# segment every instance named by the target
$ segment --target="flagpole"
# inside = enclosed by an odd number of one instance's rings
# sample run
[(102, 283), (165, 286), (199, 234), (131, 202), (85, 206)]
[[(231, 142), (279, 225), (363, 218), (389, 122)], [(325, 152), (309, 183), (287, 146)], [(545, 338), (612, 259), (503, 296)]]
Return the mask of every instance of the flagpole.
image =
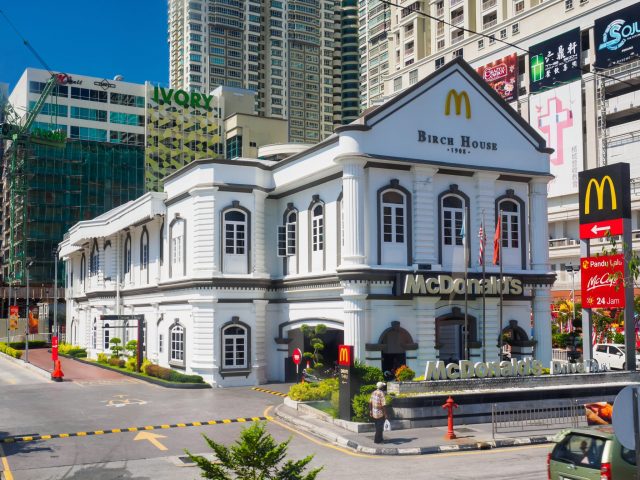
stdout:
[(502, 354), (503, 340), (502, 336), (503, 324), (503, 269), (502, 254), (503, 252), (502, 237), (504, 233), (502, 231), (502, 210), (499, 210), (499, 216), (498, 220), (500, 223), (500, 228), (499, 249), (498, 253), (499, 269), (499, 282), (498, 282), (500, 293), (499, 323), (499, 359), (502, 360)]
[(482, 347), (483, 345), (482, 358), (483, 362), (486, 362), (486, 266), (485, 268), (486, 263), (485, 256), (484, 247), (486, 243), (485, 226), (486, 226), (485, 221), (484, 208), (482, 214), (482, 234), (480, 240), (482, 244), (481, 248), (483, 249), (482, 264), (482, 286), (483, 284), (482, 291)]
[(469, 360), (469, 353), (468, 338), (469, 334), (468, 311), (468, 253), (467, 249), (468, 243), (468, 226), (467, 222), (468, 216), (468, 207), (465, 205), (464, 218), (463, 220), (464, 224), (465, 236), (463, 237), (464, 247), (464, 282), (465, 286), (464, 293), (464, 325), (465, 329), (464, 336), (464, 350), (465, 360)]

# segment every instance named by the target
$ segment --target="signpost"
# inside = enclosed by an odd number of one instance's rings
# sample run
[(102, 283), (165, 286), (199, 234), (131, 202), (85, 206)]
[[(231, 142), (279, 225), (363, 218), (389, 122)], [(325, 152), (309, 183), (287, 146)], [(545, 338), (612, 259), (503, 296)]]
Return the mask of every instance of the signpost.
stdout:
[(51, 347), (52, 345), (51, 351), (52, 361), (54, 361), (58, 360), (58, 337), (56, 336), (52, 336), (51, 343)]
[(296, 375), (298, 378), (299, 372), (299, 366), (302, 361), (302, 353), (300, 349), (299, 348), (295, 348), (293, 352), (293, 356), (292, 356), (294, 364), (296, 365)]
[[(626, 357), (626, 366), (628, 370), (635, 370), (636, 365), (633, 287), (629, 266), (632, 253), (630, 183), (630, 168), (628, 163), (616, 163), (602, 167), (579, 172), (579, 212), (581, 247), (581, 267), (583, 318), (583, 353), (585, 361), (592, 358), (592, 342), (585, 337), (592, 334), (592, 308), (624, 308)], [(590, 239), (608, 236), (622, 236), (621, 253), (606, 256), (592, 257), (590, 249)]]
[(353, 414), (352, 401), (355, 391), (356, 385), (352, 378), (353, 356), (353, 346), (349, 345), (338, 345), (338, 352), (339, 380), (339, 415), (342, 420), (351, 421)]

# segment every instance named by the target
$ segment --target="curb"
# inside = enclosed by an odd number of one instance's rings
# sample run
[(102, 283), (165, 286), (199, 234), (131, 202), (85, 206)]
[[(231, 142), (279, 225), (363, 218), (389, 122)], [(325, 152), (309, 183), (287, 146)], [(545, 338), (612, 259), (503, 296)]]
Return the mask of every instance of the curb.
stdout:
[(81, 358), (72, 357), (64, 354), (59, 354), (66, 358), (75, 360), (81, 363), (97, 367), (102, 369), (120, 374), (149, 383), (167, 388), (178, 389), (203, 389), (212, 388), (211, 385), (205, 382), (201, 384), (199, 383), (170, 383), (141, 376), (125, 371), (121, 371), (99, 364), (98, 362), (88, 361)]
[(357, 452), (370, 455), (391, 456), (424, 455), (467, 451), (480, 450), (488, 450), (498, 448), (522, 446), (537, 444), (551, 443), (555, 435), (515, 438), (509, 438), (487, 441), (481, 441), (471, 444), (457, 445), (459, 444), (424, 447), (402, 448), (369, 447), (361, 445), (356, 441), (348, 439), (328, 430), (309, 423), (297, 417), (284, 413), (279, 409), (284, 405), (278, 405), (274, 411), (276, 416), (288, 423), (296, 426), (315, 436), (334, 444), (351, 449)]
[(0, 352), (0, 358), (6, 359), (43, 377), (52, 382), (51, 377), (51, 372), (47, 371), (36, 366), (21, 359), (17, 359), (15, 358)]

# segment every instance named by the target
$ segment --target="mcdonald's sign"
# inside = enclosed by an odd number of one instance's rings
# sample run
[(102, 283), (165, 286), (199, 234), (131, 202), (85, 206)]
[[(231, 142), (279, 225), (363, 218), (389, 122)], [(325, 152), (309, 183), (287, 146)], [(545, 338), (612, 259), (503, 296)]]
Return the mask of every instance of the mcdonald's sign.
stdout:
[(445, 115), (449, 116), (451, 112), (451, 103), (454, 102), (455, 111), (455, 115), (461, 115), (462, 111), (462, 103), (464, 100), (465, 110), (465, 115), (467, 119), (471, 119), (471, 106), (470, 102), (469, 97), (466, 91), (459, 92), (454, 89), (450, 89), (446, 97), (445, 106)]
[(349, 367), (353, 365), (353, 346), (349, 345), (338, 345), (338, 365), (341, 366), (349, 366)]
[[(620, 223), (615, 221), (624, 218), (630, 218), (631, 213), (630, 194), (630, 169), (628, 163), (616, 163), (602, 167), (583, 171), (579, 173), (579, 201), (581, 232), (581, 238), (594, 238), (606, 235), (606, 231), (610, 231), (614, 235), (621, 234), (615, 228), (610, 230), (606, 228)], [(593, 233), (588, 235), (587, 230)]]

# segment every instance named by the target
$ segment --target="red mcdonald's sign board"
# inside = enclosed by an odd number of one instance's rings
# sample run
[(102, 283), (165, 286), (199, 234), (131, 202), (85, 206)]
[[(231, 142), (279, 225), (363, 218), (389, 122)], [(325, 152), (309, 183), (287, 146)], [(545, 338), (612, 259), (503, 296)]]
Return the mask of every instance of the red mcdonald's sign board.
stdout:
[(349, 367), (353, 365), (353, 346), (349, 345), (338, 345), (338, 365), (341, 366), (349, 366)]

